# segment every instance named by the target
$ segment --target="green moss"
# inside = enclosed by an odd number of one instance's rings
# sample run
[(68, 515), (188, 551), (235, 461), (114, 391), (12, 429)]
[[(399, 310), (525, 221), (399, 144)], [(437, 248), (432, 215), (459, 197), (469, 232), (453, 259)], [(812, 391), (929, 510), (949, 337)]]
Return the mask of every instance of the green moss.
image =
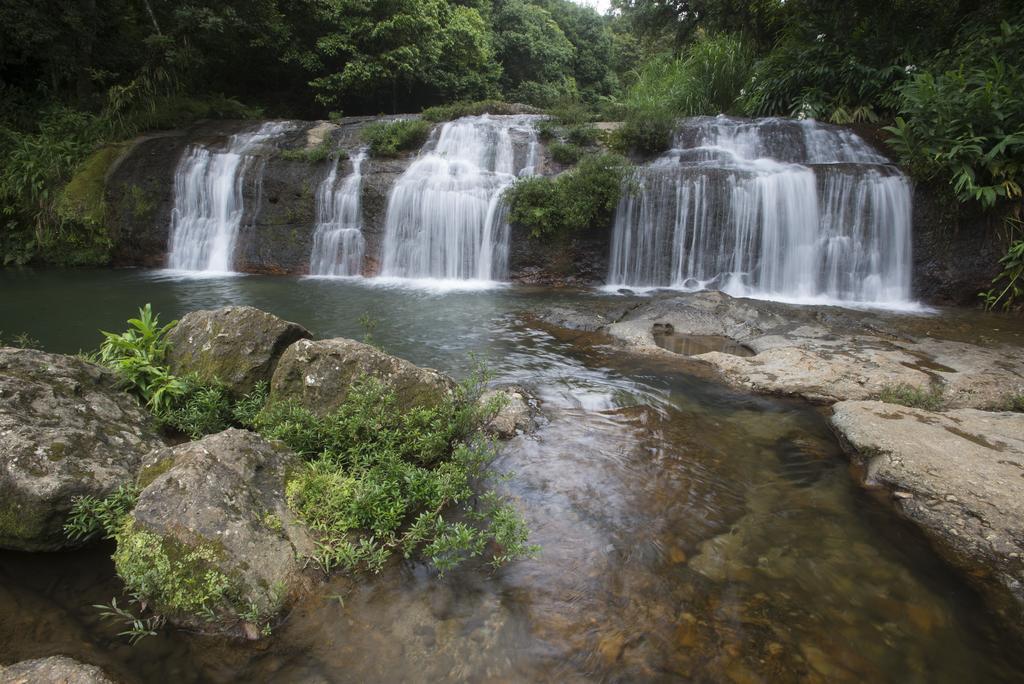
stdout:
[(151, 602), (159, 613), (179, 613), (210, 619), (226, 611), (234, 616), (239, 612), (234, 604), (237, 593), (237, 582), (221, 569), (223, 551), (209, 542), (190, 545), (137, 528), (133, 521), (129, 520), (117, 536), (117, 548), (113, 557), (116, 569), (129, 591)]
[(167, 457), (161, 459), (154, 464), (143, 469), (139, 475), (137, 484), (140, 490), (147, 487), (161, 475), (169, 471), (176, 461), (173, 457)]
[(152, 217), (152, 214), (156, 207), (156, 203), (154, 199), (147, 194), (140, 186), (132, 184), (127, 191), (127, 199), (129, 203), (132, 214), (137, 219), (145, 220)]
[(99, 149), (78, 166), (72, 177), (60, 192), (54, 207), (60, 226), (54, 238), (54, 244), (48, 245), (47, 254), (48, 260), (64, 265), (89, 265), (102, 264), (109, 261), (111, 248), (113, 243), (108, 223), (108, 208), (105, 197), (105, 184), (107, 172), (122, 154), (124, 145), (111, 145)]
[(0, 498), (0, 539), (4, 539), (30, 541), (38, 537), (44, 521), (38, 511), (34, 512), (24, 506), (10, 491), (5, 491)]

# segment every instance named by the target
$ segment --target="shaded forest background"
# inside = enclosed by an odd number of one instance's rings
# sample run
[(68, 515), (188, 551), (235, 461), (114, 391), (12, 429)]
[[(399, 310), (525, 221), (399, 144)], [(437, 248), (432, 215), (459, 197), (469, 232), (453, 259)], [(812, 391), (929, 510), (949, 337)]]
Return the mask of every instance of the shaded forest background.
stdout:
[(407, 112), (458, 101), (500, 100), (529, 104), (551, 111), (569, 123), (600, 119), (625, 122), (619, 139), (626, 153), (653, 155), (668, 146), (674, 121), (683, 116), (724, 113), (751, 116), (795, 116), (871, 128), (918, 181), (945, 185), (953, 201), (999, 216), (996, 238), (1008, 246), (1003, 296), (991, 304), (1009, 304), (1024, 286), (1020, 202), (1024, 170), (1024, 12), (1017, 3), (970, 0), (849, 0), (616, 0), (607, 16), (565, 0), (6, 0), (0, 7), (0, 262), (102, 263), (109, 250), (98, 209), (89, 197), (116, 144), (146, 130), (178, 127), (203, 118), (331, 118), (343, 115)]

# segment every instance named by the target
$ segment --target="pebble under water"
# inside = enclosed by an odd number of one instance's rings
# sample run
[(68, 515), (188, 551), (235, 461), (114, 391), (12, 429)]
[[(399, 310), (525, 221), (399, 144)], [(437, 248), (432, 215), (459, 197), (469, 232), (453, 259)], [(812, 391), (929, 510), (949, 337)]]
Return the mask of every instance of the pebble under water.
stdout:
[(441, 578), (420, 563), (396, 563), (376, 576), (355, 582), (338, 576), (294, 610), (268, 641), (244, 644), (170, 629), (133, 647), (91, 606), (121, 595), (106, 546), (59, 554), (0, 553), (0, 663), (61, 653), (98, 665), (125, 682), (585, 681), (902, 682), (1012, 681), (1024, 671), (1024, 657), (967, 586), (881, 501), (857, 486), (822, 411), (806, 404), (739, 394), (684, 371), (685, 358), (636, 359), (610, 348), (599, 335), (558, 333), (532, 325), (525, 314), (545, 305), (608, 297), (592, 293), (515, 288), (443, 293), (373, 285), (357, 280), (244, 277), (184, 279), (146, 271), (0, 271), (0, 326), (7, 334), (28, 333), (50, 351), (70, 353), (98, 345), (97, 329), (118, 330), (139, 305), (149, 302), (167, 321), (188, 311), (233, 303), (253, 305), (304, 325), (320, 337), (363, 337), (358, 318), (367, 313), (379, 321), (374, 339), (392, 354), (460, 376), (469, 371), (471, 351), (487, 362), (499, 382), (521, 383), (542, 400), (547, 419), (537, 433), (505, 443), (495, 466), (516, 475), (503, 486), (527, 518), (541, 555), (496, 571), (466, 566)]

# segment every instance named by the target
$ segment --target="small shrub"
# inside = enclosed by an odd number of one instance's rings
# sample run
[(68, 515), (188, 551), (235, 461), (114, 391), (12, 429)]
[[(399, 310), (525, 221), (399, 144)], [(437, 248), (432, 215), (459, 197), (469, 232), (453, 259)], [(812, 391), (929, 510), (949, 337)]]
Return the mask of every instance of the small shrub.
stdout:
[[(325, 139), (315, 146), (310, 148), (300, 148), (280, 151), (279, 156), (283, 159), (304, 162), (313, 164), (325, 161), (332, 156), (333, 148), (333, 142), (329, 137), (325, 137)], [(340, 150), (335, 153), (340, 159), (346, 159), (348, 154)]]
[(431, 130), (431, 125), (428, 121), (416, 119), (414, 120), (400, 120), (388, 122), (380, 122), (369, 125), (362, 132), (363, 140), (369, 145), (371, 155), (379, 157), (394, 157), (405, 151), (417, 149), (424, 144)]
[(104, 498), (84, 496), (75, 499), (68, 519), (64, 526), (64, 533), (70, 539), (76, 541), (86, 541), (101, 535), (105, 539), (112, 539), (123, 526), (127, 516), (135, 506), (139, 495), (139, 489), (136, 485), (129, 483), (120, 486), (116, 491)]
[(524, 113), (522, 105), (517, 105), (499, 100), (484, 100), (480, 101), (459, 102), (431, 107), (424, 110), (421, 115), (424, 120), (434, 123), (441, 123), (467, 116), (479, 116), (484, 114), (505, 115)]
[(570, 143), (583, 147), (592, 146), (597, 144), (599, 133), (596, 127), (579, 125), (568, 128), (567, 139)]
[[(442, 572), (467, 559), (484, 555), (489, 546), (495, 550), (490, 561), (496, 565), (534, 551), (526, 543), (526, 527), (513, 508), (492, 492), (480, 494), (481, 506), (473, 507), (474, 487), (485, 481), (494, 449), (474, 436), (475, 430), (496, 407), (478, 406), (481, 377), (461, 385), (455, 395), (434, 407), (401, 411), (395, 393), (374, 378), (366, 377), (354, 383), (345, 402), (332, 414), (321, 418), (292, 403), (271, 404), (256, 421), (263, 436), (281, 441), (308, 459), (307, 467), (293, 476), (287, 484), (288, 503), (300, 519), (320, 536), (315, 559), (327, 573), (337, 567), (378, 571), (395, 552), (408, 556), (420, 551)], [(445, 519), (444, 513), (454, 507), (462, 519), (454, 522)]]
[(506, 193), (505, 198), (510, 210), (510, 221), (529, 229), (532, 238), (567, 238), (593, 228), (610, 225), (620, 198), (623, 179), (627, 168), (627, 162), (617, 155), (603, 154), (584, 157), (575, 168), (554, 178), (542, 177), (531, 177), (520, 179)]
[[(999, 307), (1008, 312), (1016, 304), (1024, 300), (1024, 237), (1020, 237), (1011, 243), (1006, 255), (999, 260), (1002, 270), (992, 282), (992, 288), (985, 292), (979, 293), (986, 309), (992, 310)], [(1009, 216), (1005, 222), (1016, 235), (1024, 234), (1024, 222)]]
[(937, 411), (943, 409), (945, 402), (941, 389), (937, 388), (924, 389), (907, 384), (903, 383), (897, 385), (885, 386), (879, 394), (879, 401), (930, 411)]
[(583, 150), (578, 146), (574, 144), (556, 143), (552, 143), (549, 148), (552, 159), (558, 163), (565, 166), (570, 166), (577, 163), (583, 154)]
[(99, 362), (118, 372), (131, 389), (143, 399), (152, 410), (159, 411), (170, 406), (172, 400), (183, 395), (187, 389), (186, 383), (173, 375), (163, 363), (167, 348), (166, 334), (176, 325), (177, 320), (160, 327), (159, 316), (153, 314), (151, 305), (147, 304), (138, 311), (140, 317), (127, 320), (130, 327), (125, 333), (118, 334), (100, 331), (105, 337), (98, 356)]
[(29, 334), (24, 332), (16, 334), (9, 339), (5, 339), (3, 331), (0, 331), (0, 347), (9, 346), (24, 349), (42, 349), (41, 342)]

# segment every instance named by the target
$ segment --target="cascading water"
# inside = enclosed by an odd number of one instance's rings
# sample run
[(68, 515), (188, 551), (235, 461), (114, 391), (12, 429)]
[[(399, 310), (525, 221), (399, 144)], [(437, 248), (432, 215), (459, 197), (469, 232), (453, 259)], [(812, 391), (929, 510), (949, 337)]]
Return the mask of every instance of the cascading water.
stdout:
[(361, 150), (352, 156), (352, 171), (336, 189), (340, 160), (336, 159), (328, 176), (319, 186), (316, 197), (317, 222), (314, 234), (309, 273), (316, 276), (355, 276), (361, 274), (365, 245), (362, 229), (361, 204), (362, 176), (362, 165), (366, 158), (366, 152)]
[(225, 150), (218, 151), (199, 145), (191, 146), (182, 158), (175, 173), (175, 190), (169, 243), (168, 264), (169, 269), (186, 271), (233, 272), (236, 240), (244, 212), (243, 192), (247, 173), (255, 160), (251, 153), (260, 146), (293, 127), (289, 122), (267, 122), (255, 130), (231, 136)]
[(792, 300), (832, 300), (883, 305), (908, 304), (910, 296), (911, 188), (905, 176), (852, 132), (809, 121), (770, 119), (749, 121), (718, 117), (687, 120), (676, 134), (673, 149), (628, 179), (616, 214), (608, 283), (619, 286), (695, 289), (714, 288), (736, 295)]
[(518, 176), (534, 174), (537, 157), (537, 141), (534, 116), (480, 116), (464, 118), (444, 124), (435, 142), (400, 177), (389, 195), (382, 252), (381, 275), (386, 277), (470, 280), (499, 280), (507, 277), (508, 233), (507, 209), (501, 201), (501, 194)]

